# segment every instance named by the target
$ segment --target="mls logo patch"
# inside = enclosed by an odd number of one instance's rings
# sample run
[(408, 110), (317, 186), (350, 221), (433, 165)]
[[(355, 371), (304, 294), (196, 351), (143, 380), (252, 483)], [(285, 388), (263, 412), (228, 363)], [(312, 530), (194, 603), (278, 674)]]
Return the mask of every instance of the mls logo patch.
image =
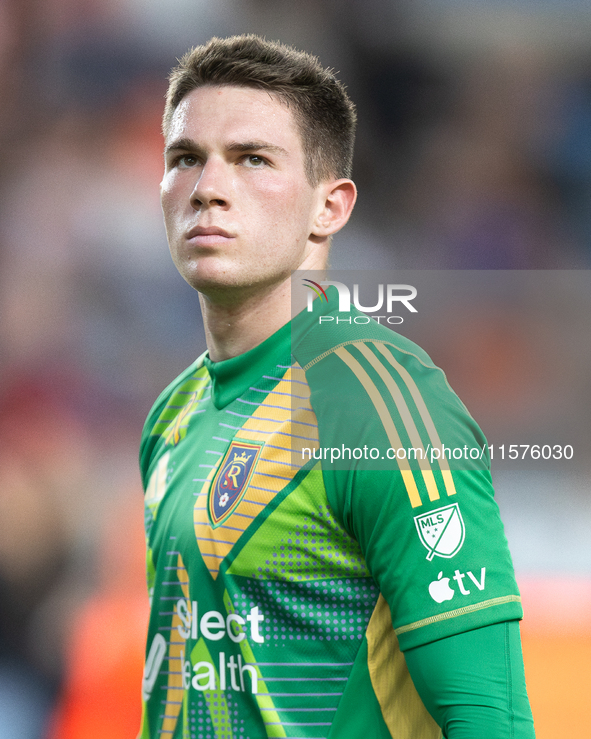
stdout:
[(464, 542), (465, 534), (465, 528), (458, 504), (454, 503), (418, 516), (414, 517), (416, 528), (421, 542), (428, 551), (427, 558), (430, 562), (436, 556), (447, 558), (453, 557), (461, 548)]
[(212, 527), (215, 528), (224, 522), (234, 511), (242, 499), (249, 483), (263, 445), (233, 440), (214, 478), (210, 489), (208, 507)]

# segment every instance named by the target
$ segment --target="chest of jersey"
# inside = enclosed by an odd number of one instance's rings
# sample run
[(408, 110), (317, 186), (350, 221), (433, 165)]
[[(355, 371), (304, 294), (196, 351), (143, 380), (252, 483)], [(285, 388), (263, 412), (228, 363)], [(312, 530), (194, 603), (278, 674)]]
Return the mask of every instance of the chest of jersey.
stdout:
[[(234, 707), (252, 736), (259, 736), (266, 721), (285, 727), (277, 736), (300, 736), (295, 727), (305, 721), (308, 709), (317, 717), (320, 709), (329, 728), (379, 595), (358, 546), (335, 517), (327, 501), (319, 463), (301, 454), (301, 449), (318, 447), (318, 429), (303, 371), (290, 367), (281, 378), (266, 378), (221, 410), (212, 404), (207, 373), (198, 373), (173, 396), (161, 415), (160, 438), (154, 451), (146, 495), (149, 579), (153, 604), (144, 692), (151, 723), (165, 732), (193, 737), (191, 715), (210, 722), (211, 736), (234, 736), (220, 732), (219, 716), (231, 727)], [(166, 710), (156, 717), (157, 703)], [(214, 701), (221, 713), (213, 713)]]

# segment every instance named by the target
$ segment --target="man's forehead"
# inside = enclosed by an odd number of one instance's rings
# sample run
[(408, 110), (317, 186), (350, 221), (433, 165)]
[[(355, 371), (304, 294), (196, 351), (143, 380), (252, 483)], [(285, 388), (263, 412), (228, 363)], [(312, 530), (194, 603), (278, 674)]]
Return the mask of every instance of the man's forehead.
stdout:
[(208, 133), (233, 132), (246, 140), (269, 140), (271, 133), (273, 138), (296, 135), (299, 140), (299, 130), (292, 111), (284, 100), (272, 92), (248, 87), (226, 85), (222, 86), (213, 86), (209, 85), (194, 89), (185, 96), (174, 111), (166, 137), (167, 143), (186, 136), (190, 131)]

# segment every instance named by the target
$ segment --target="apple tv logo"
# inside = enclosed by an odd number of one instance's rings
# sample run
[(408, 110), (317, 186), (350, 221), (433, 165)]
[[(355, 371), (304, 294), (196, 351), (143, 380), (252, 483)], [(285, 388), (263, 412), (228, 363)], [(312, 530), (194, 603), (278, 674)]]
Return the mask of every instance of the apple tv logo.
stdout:
[[(429, 593), (435, 602), (440, 603), (453, 599), (455, 591), (450, 585), (450, 577), (443, 577), (443, 572), (440, 571), (437, 579), (429, 584)], [(481, 568), (480, 579), (478, 580), (470, 570), (466, 573), (462, 573), (456, 568), (453, 578), (457, 583), (461, 595), (469, 595), (471, 591), (464, 585), (464, 578), (467, 576), (472, 581), (479, 591), (483, 591), (485, 588), (486, 567)]]
[(439, 572), (438, 579), (430, 583), (429, 588), (429, 592), (431, 596), (437, 603), (441, 603), (447, 600), (451, 600), (455, 594), (454, 590), (449, 585), (450, 577), (442, 578), (443, 572)]

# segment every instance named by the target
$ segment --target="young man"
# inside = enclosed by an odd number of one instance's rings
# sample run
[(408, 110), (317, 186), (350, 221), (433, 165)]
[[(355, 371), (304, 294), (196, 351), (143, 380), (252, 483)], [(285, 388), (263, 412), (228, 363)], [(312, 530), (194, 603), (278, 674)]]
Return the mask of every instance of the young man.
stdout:
[[(357, 195), (350, 175), (355, 113), (342, 85), (311, 56), (250, 36), (213, 41), (187, 54), (172, 74), (164, 118), (165, 172), (160, 191), (171, 254), (182, 276), (200, 293), (208, 350), (163, 392), (148, 417), (142, 438), (141, 463), (145, 485), (149, 585), (152, 607), (143, 690), (142, 739), (298, 737), (430, 739), (530, 739), (534, 733), (525, 687), (518, 624), (522, 609), (485, 459), (454, 470), (447, 459), (421, 453), (427, 448), (487, 448), (482, 433), (422, 349), (375, 322), (337, 322), (336, 294), (291, 319), (290, 279), (294, 270), (322, 270), (326, 265), (331, 236), (347, 222)], [(378, 461), (354, 453), (368, 447), (384, 450)], [(325, 449), (343, 449), (344, 463), (321, 455)]]

